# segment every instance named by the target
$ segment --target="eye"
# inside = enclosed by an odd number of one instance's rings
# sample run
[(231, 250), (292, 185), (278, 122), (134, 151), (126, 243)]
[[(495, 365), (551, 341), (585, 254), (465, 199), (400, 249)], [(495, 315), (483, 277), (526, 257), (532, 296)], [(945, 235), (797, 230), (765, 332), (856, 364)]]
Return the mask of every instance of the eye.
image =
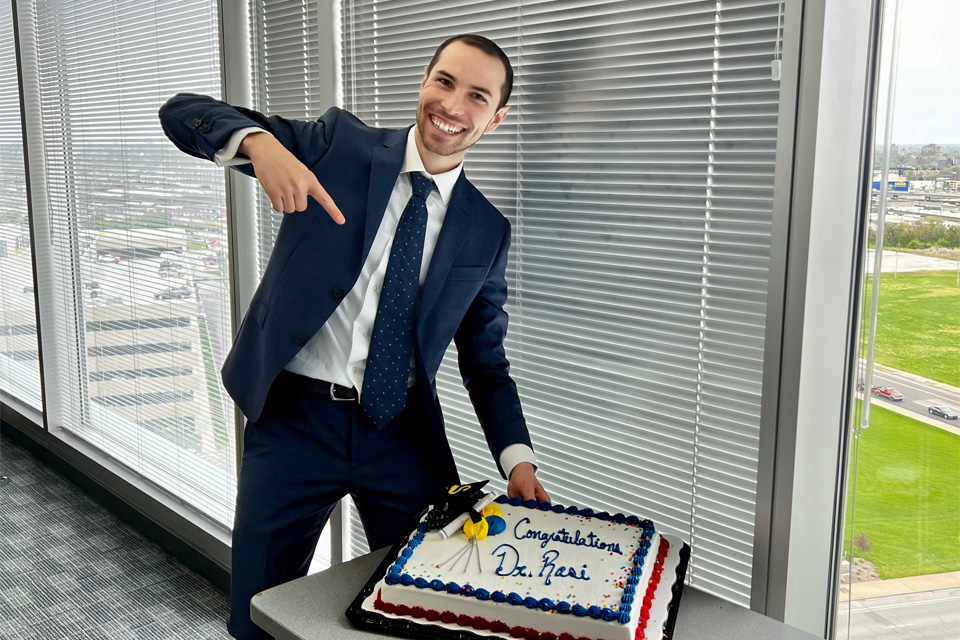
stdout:
[(438, 77), (438, 82), (446, 86), (450, 85), (451, 84), (448, 78), (440, 77), (439, 79)]
[(476, 99), (480, 101), (485, 102), (487, 101), (484, 95), (478, 93), (474, 93), (473, 96)]

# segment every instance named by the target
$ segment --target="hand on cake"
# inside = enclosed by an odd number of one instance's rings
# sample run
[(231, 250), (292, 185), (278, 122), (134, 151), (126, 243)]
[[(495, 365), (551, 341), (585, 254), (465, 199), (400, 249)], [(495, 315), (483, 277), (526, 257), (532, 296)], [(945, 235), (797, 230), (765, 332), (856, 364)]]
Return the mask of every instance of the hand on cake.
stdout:
[(536, 477), (534, 466), (528, 462), (521, 462), (514, 467), (511, 472), (507, 489), (507, 493), (508, 497), (520, 497), (525, 500), (533, 499), (539, 502), (544, 501), (550, 501), (549, 496), (541, 484)]

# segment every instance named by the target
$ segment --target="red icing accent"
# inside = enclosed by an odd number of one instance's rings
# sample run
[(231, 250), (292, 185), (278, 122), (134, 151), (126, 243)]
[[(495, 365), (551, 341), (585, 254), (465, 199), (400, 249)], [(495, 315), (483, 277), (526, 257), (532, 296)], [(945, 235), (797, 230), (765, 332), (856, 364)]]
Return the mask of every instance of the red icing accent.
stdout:
[(465, 614), (462, 614), (457, 617), (456, 623), (462, 626), (472, 626), (473, 621), (473, 617)]
[(425, 612), (425, 619), (429, 621), (435, 621), (439, 619), (441, 615), (439, 611), (430, 609)]
[(509, 631), (509, 626), (502, 622), (498, 620), (494, 621), (490, 624), (490, 631), (501, 633)]
[(556, 635), (548, 631), (544, 631), (537, 636), (537, 640), (557, 640)]
[(451, 623), (455, 622), (457, 618), (457, 614), (449, 611), (443, 611), (440, 616), (440, 621), (446, 623)]
[(576, 640), (576, 638), (570, 634), (566, 632), (564, 632), (559, 636), (558, 640)]
[(525, 628), (517, 626), (510, 628), (510, 636), (516, 638), (520, 638), (524, 637), (525, 632)]
[(397, 604), (395, 610), (395, 615), (410, 615), (410, 607), (402, 604)]
[(483, 618), (478, 616), (478, 617), (473, 618), (472, 626), (479, 630), (485, 630), (489, 628), (491, 624), (491, 622)]
[(419, 606), (413, 606), (410, 612), (410, 615), (415, 618), (421, 618), (425, 617), (426, 611), (423, 607)]

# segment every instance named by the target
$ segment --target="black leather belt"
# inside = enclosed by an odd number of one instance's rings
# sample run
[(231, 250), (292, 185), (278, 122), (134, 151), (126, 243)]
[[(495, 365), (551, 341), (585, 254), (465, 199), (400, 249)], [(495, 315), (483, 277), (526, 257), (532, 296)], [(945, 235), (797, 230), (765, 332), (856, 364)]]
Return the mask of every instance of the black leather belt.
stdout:
[(280, 375), (293, 379), (307, 390), (321, 394), (329, 398), (334, 401), (358, 401), (358, 393), (356, 387), (348, 387), (335, 383), (305, 376), (291, 372), (287, 370), (283, 370)]

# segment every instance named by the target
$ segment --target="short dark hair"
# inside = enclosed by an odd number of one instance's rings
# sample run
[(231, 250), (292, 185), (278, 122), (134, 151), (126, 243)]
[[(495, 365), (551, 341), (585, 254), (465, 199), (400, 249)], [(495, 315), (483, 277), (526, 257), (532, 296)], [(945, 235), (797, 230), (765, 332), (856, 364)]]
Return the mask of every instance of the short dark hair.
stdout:
[(499, 59), (503, 64), (506, 75), (505, 81), (501, 89), (501, 97), (497, 108), (498, 110), (506, 104), (512, 92), (514, 73), (508, 57), (498, 45), (486, 37), (474, 34), (461, 34), (449, 38), (440, 45), (435, 52), (427, 68), (428, 75), (437, 63), (442, 52), (449, 44), (459, 41), (479, 49), (485, 53)]

